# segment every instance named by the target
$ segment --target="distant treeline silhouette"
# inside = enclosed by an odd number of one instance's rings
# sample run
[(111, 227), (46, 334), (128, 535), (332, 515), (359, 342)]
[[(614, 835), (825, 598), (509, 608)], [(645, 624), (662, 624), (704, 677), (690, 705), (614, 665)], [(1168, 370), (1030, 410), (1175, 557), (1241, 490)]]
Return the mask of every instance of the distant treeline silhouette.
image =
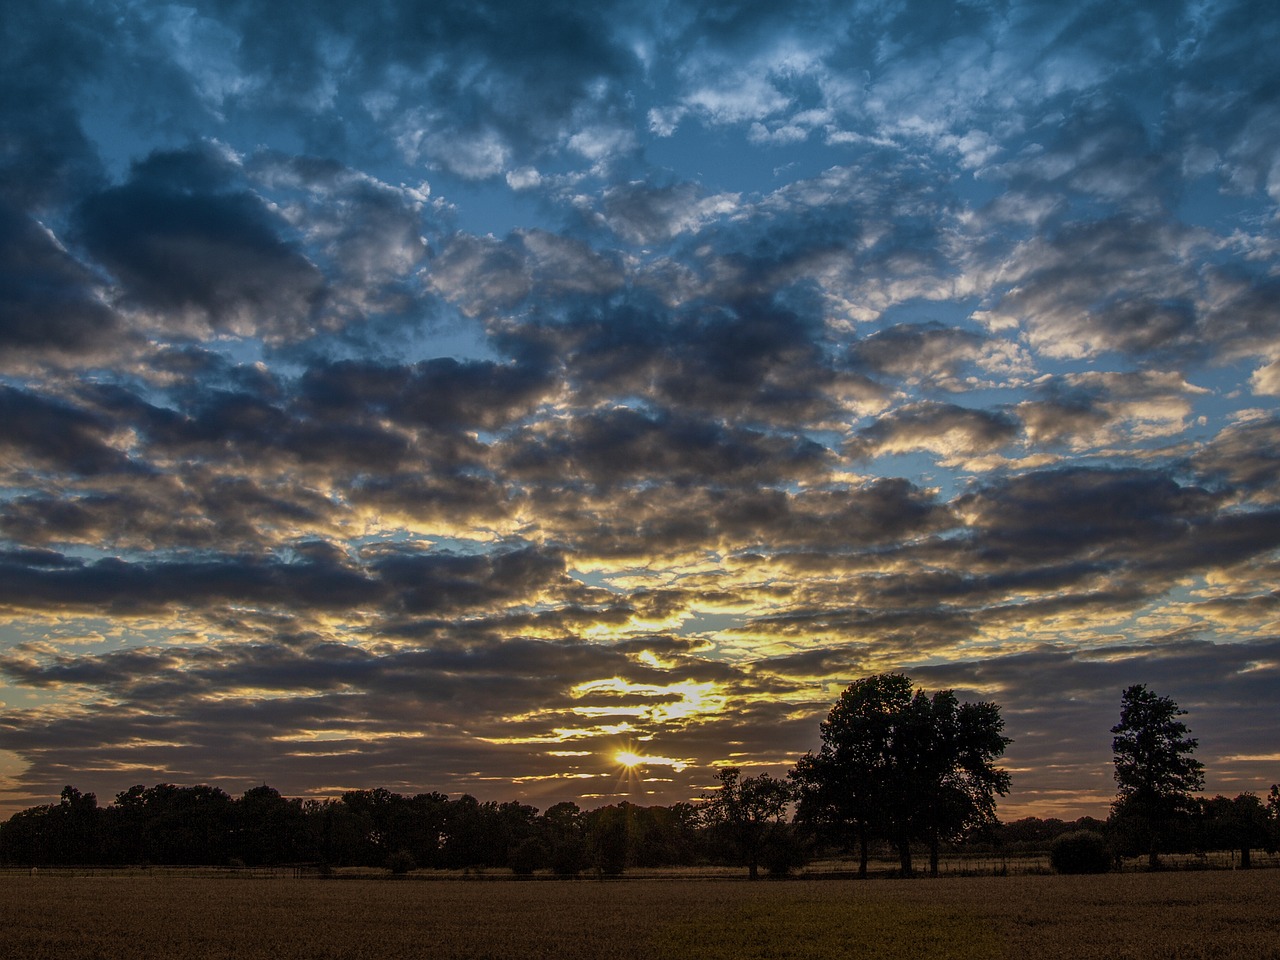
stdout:
[[(268, 785), (256, 787), (236, 798), (213, 786), (135, 786), (104, 807), (92, 795), (66, 786), (60, 802), (22, 810), (0, 826), (0, 863), (27, 865), (274, 865), (303, 863), (333, 866), (387, 867), (393, 870), (510, 868), (521, 874), (546, 869), (567, 877), (589, 871), (613, 876), (629, 868), (744, 863), (741, 846), (696, 803), (644, 807), (626, 801), (586, 811), (571, 803), (559, 803), (541, 812), (524, 803), (480, 802), (468, 795), (451, 799), (439, 792), (405, 796), (382, 788), (352, 791), (335, 800), (288, 799)], [(1186, 820), (1182, 838), (1167, 845), (1167, 850), (1277, 849), (1276, 822), (1258, 801), (1262, 815), (1253, 829), (1238, 816), (1241, 799), (1204, 800), (1201, 814)], [(1117, 823), (1086, 817), (1071, 821), (1031, 817), (992, 825), (967, 842), (976, 849), (1010, 855), (1048, 850), (1057, 838), (1085, 829), (1108, 837), (1133, 856), (1144, 851), (1118, 833)], [(785, 872), (816, 852), (837, 853), (840, 845), (786, 822), (780, 834), (769, 837), (761, 862), (772, 875)]]
[[(1192, 798), (1185, 788), (1199, 782), (1200, 768), (1189, 756), (1196, 744), (1176, 717), (1177, 705), (1138, 686), (1125, 691), (1115, 746), (1119, 794), (1107, 821), (1026, 818), (1003, 825), (995, 816), (995, 797), (1008, 791), (1009, 776), (992, 764), (1007, 744), (996, 704), (960, 704), (949, 690), (927, 696), (902, 675), (884, 674), (851, 683), (821, 726), (822, 749), (799, 760), (785, 781), (765, 774), (743, 777), (739, 768), (721, 768), (718, 788), (699, 801), (644, 807), (626, 801), (586, 811), (567, 801), (542, 811), (521, 802), (486, 802), (434, 792), (407, 796), (382, 788), (350, 791), (333, 800), (287, 798), (265, 783), (236, 798), (214, 786), (134, 785), (103, 808), (94, 795), (66, 785), (58, 802), (22, 810), (0, 826), (0, 863), (28, 865), (281, 865), (385, 867), (396, 873), (416, 869), (510, 868), (519, 875), (545, 869), (565, 877), (589, 871), (614, 876), (630, 868), (732, 863), (782, 876), (815, 855), (855, 851), (864, 876), (871, 849), (894, 853), (900, 874), (912, 873), (912, 847), (926, 850), (935, 874), (941, 847), (966, 843), (1005, 855), (1053, 849), (1055, 867), (1076, 873), (1103, 869), (1118, 857), (1181, 851), (1238, 850), (1246, 868), (1251, 850), (1280, 848), (1280, 789), (1273, 786), (1267, 803), (1255, 796)], [(1170, 780), (1166, 772), (1180, 764), (1186, 775)]]

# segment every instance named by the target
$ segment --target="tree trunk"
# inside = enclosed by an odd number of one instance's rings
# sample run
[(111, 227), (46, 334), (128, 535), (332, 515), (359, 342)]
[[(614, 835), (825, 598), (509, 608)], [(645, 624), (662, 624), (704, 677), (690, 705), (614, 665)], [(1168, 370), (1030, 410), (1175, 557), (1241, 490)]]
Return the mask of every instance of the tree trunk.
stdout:
[(937, 878), (939, 867), (939, 849), (940, 845), (938, 831), (933, 829), (930, 835), (930, 875)]
[(898, 846), (900, 861), (900, 869), (902, 876), (909, 877), (913, 875), (913, 869), (911, 857), (910, 842), (909, 838), (904, 837), (900, 837), (898, 841)]
[(858, 877), (866, 880), (868, 873), (869, 849), (869, 841), (866, 827), (864, 826), (859, 828), (859, 864)]
[(758, 865), (755, 859), (753, 859), (748, 863), (749, 873), (749, 880), (753, 881), (758, 880)]
[(1246, 845), (1242, 845), (1241, 852), (1240, 869), (1251, 869), (1251, 864), (1250, 848)]

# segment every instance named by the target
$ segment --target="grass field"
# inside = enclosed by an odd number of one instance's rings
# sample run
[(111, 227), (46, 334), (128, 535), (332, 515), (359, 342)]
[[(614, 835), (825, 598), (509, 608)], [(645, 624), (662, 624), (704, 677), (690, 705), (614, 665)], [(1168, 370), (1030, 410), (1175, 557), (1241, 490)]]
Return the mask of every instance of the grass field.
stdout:
[(14, 960), (225, 958), (252, 960), (304, 958), (567, 960), (872, 958), (1105, 958), (1111, 960), (1230, 958), (1280, 960), (1280, 870), (1107, 875), (1100, 877), (1018, 876), (869, 881), (813, 880), (750, 883), (733, 880), (651, 880), (536, 882), (252, 879), (230, 875), (205, 877), (6, 875), (0, 879), (0, 953)]

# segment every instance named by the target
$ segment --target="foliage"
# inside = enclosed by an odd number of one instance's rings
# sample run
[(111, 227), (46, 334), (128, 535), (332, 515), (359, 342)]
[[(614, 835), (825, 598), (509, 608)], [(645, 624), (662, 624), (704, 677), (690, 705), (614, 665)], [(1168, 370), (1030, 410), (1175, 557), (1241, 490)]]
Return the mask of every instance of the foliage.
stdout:
[(1199, 801), (1199, 836), (1197, 845), (1201, 850), (1228, 849), (1240, 852), (1240, 867), (1247, 870), (1252, 866), (1252, 849), (1274, 849), (1274, 836), (1273, 825), (1267, 808), (1255, 794), (1245, 792), (1232, 799), (1220, 795)]
[(930, 695), (913, 689), (911, 679), (900, 674), (882, 674), (854, 682), (843, 693), (820, 728), (823, 744), (817, 755), (810, 753), (800, 760), (791, 774), (799, 789), (797, 820), (834, 839), (856, 838), (859, 844), (860, 874), (865, 876), (869, 842), (880, 836), (896, 844), (903, 874), (912, 873), (911, 841), (924, 839), (930, 846), (931, 872), (936, 874), (939, 845), (995, 822), (995, 798), (1009, 792), (1010, 776), (993, 765), (1011, 740), (1003, 736), (999, 706), (993, 703), (960, 704), (950, 689)]
[(1115, 859), (1105, 837), (1101, 833), (1091, 830), (1080, 830), (1064, 834), (1055, 839), (1050, 848), (1050, 863), (1054, 870), (1062, 874), (1097, 874), (1109, 872)]
[(783, 878), (805, 865), (808, 861), (808, 846), (802, 834), (791, 824), (784, 823), (776, 825), (767, 837), (760, 861), (771, 878)]
[(628, 860), (629, 822), (632, 812), (632, 804), (623, 803), (616, 806), (607, 806), (591, 812), (586, 829), (586, 844), (588, 863), (600, 876), (619, 876), (625, 871)]
[(860, 854), (859, 874), (866, 875), (870, 839), (890, 833), (892, 819), (890, 811), (895, 774), (893, 768), (897, 722), (910, 709), (912, 684), (908, 677), (897, 674), (883, 674), (850, 683), (819, 728), (823, 744), (817, 755), (810, 753), (801, 758), (790, 773), (798, 788), (797, 820), (820, 835), (835, 839), (857, 838)]
[(1268, 841), (1265, 848), (1269, 853), (1273, 853), (1280, 849), (1280, 785), (1274, 783), (1270, 789), (1266, 807), (1269, 829)]
[(529, 876), (546, 865), (548, 858), (547, 850), (541, 841), (535, 837), (530, 836), (521, 841), (512, 851), (510, 857), (510, 866), (514, 874), (521, 876)]
[(736, 767), (721, 768), (717, 776), (720, 786), (715, 792), (704, 797), (699, 810), (704, 822), (723, 836), (736, 853), (738, 860), (748, 867), (750, 880), (758, 879), (759, 864), (770, 844), (782, 844), (781, 835), (786, 827), (784, 819), (793, 796), (793, 789), (789, 783), (764, 773), (753, 777), (740, 778), (741, 770)]
[(577, 837), (568, 837), (558, 840), (552, 848), (550, 856), (550, 865), (554, 874), (563, 877), (571, 877), (575, 876), (585, 869), (588, 863), (586, 842), (582, 839)]
[(1154, 694), (1141, 684), (1128, 687), (1122, 694), (1120, 722), (1112, 728), (1115, 776), (1119, 791), (1113, 806), (1113, 817), (1119, 830), (1144, 837), (1151, 867), (1157, 866), (1159, 849), (1173, 827), (1197, 809), (1191, 792), (1201, 788), (1204, 782), (1203, 765), (1191, 756), (1199, 744), (1179, 717), (1185, 714), (1172, 699)]
[(407, 850), (402, 848), (391, 853), (387, 859), (385, 866), (393, 875), (401, 875), (409, 873), (417, 868), (417, 864), (411, 853)]

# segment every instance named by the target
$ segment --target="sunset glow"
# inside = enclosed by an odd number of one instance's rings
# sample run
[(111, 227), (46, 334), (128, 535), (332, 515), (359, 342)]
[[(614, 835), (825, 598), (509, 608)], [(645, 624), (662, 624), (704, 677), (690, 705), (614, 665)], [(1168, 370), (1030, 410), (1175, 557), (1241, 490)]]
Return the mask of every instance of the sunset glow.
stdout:
[(0, 813), (55, 800), (68, 782), (106, 801), (137, 783), (211, 783), (235, 793), (267, 782), (288, 796), (318, 796), (338, 784), (548, 804), (690, 801), (728, 764), (777, 776), (819, 743), (819, 725), (847, 683), (884, 670), (1002, 706), (1014, 779), (1000, 815), (1102, 816), (1114, 792), (1109, 735), (1124, 687), (1143, 682), (1186, 707), (1212, 793), (1266, 792), (1280, 777), (1274, 704), (1280, 696), (1280, 109), (1280, 9), (1258, 2), (1105, 4), (872, 2), (666, 4), (392, 0), (378, 5), (65, 0), (5, 19), (0, 148)]

